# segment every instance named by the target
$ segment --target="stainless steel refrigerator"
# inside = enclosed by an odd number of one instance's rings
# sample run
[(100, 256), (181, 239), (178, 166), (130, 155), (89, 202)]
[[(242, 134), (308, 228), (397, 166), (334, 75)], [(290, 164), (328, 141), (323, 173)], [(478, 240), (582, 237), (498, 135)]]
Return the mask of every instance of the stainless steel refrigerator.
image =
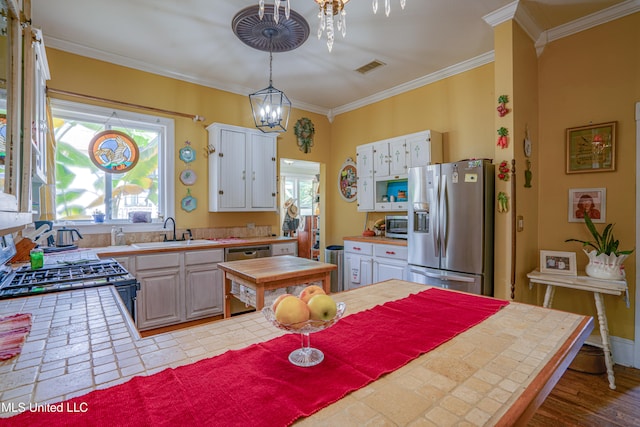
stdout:
[(494, 178), (495, 166), (486, 160), (470, 160), (453, 163), (410, 168), (408, 183), (409, 211), (408, 226), (408, 280), (415, 282), (489, 296), (493, 295)]

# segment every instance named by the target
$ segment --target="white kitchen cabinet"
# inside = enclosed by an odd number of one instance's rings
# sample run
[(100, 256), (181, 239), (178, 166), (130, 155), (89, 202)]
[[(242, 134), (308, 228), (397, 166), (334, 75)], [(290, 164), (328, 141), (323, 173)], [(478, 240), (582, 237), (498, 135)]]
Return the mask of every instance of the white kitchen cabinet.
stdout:
[(182, 255), (179, 251), (160, 254), (141, 255), (136, 257), (136, 278), (140, 284), (137, 300), (137, 316), (136, 323), (139, 330), (144, 330), (179, 323), (184, 319), (183, 284), (183, 278), (181, 261)]
[(373, 283), (373, 244), (351, 241), (344, 241), (344, 271), (343, 284), (345, 290), (353, 289), (359, 287), (368, 285)]
[(390, 168), (389, 163), (390, 163), (389, 152), (389, 142), (386, 140), (373, 143), (374, 155), (374, 176), (389, 176), (389, 172)]
[(281, 243), (274, 243), (270, 246), (272, 246), (272, 256), (280, 256), (287, 255), (298, 256), (298, 245), (296, 241)]
[(276, 155), (276, 136), (262, 133), (258, 130), (214, 123), (207, 128), (209, 135), (209, 144), (213, 151), (209, 156), (209, 211), (213, 212), (236, 211), (276, 211)]
[(375, 188), (373, 179), (374, 173), (374, 149), (372, 144), (357, 146), (356, 154), (357, 180), (357, 207), (358, 211), (373, 211), (375, 207), (374, 202), (375, 198), (374, 197)]
[(224, 251), (220, 248), (215, 250), (190, 251), (184, 252), (185, 275), (184, 273), (185, 309), (185, 320), (191, 320), (223, 314), (224, 304), (223, 276), (222, 271), (218, 269), (217, 263), (223, 261), (224, 257)]
[[(442, 134), (429, 130), (362, 145), (356, 147), (358, 161), (357, 165), (358, 173), (358, 211), (404, 211), (408, 210), (407, 200), (396, 195), (388, 189), (400, 182), (405, 182), (404, 189), (405, 191), (409, 167), (420, 166), (436, 163), (441, 163), (443, 159)], [(361, 159), (373, 159), (373, 172)], [(391, 201), (391, 195), (395, 197), (395, 201)]]
[(388, 142), (389, 150), (389, 176), (405, 175), (408, 173), (407, 168), (407, 158), (406, 141), (404, 137), (394, 138)]
[(345, 290), (351, 289), (382, 281), (393, 279), (406, 280), (407, 276), (406, 270), (407, 268), (408, 250), (406, 246), (361, 242), (346, 240), (344, 243), (344, 286)]
[(426, 165), (443, 162), (443, 155), (442, 134), (430, 130), (429, 130), (406, 136), (406, 144), (408, 148), (407, 159), (408, 167), (424, 166)]
[(35, 181), (47, 184), (47, 173), (46, 169), (47, 159), (47, 135), (48, 127), (46, 111), (46, 82), (50, 79), (50, 75), (46, 57), (45, 49), (41, 30), (34, 28), (34, 41), (32, 44), (34, 59), (34, 76), (31, 131), (32, 155), (32, 176)]
[(402, 246), (382, 244), (374, 244), (373, 279), (373, 283), (393, 279), (406, 280), (407, 276), (406, 269), (407, 271), (408, 250), (406, 246)]

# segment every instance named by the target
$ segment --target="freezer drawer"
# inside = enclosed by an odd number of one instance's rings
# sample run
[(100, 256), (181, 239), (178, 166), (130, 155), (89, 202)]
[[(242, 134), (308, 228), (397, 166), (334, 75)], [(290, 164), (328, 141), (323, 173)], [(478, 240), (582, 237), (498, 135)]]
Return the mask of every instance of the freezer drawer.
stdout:
[(413, 282), (434, 286), (447, 289), (456, 290), (479, 295), (483, 294), (482, 290), (483, 278), (481, 275), (474, 275), (450, 272), (442, 270), (432, 269), (409, 265), (408, 270), (407, 280)]

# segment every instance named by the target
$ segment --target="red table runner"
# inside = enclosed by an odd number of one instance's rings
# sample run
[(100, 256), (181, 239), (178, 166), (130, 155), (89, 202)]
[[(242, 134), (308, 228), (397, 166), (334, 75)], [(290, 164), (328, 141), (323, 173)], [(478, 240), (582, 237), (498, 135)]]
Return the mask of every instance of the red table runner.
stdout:
[(427, 352), (486, 319), (508, 303), (501, 300), (431, 288), (422, 292), (345, 317), (330, 328), (311, 335), (311, 346), (320, 349), (325, 355), (324, 361), (313, 367), (303, 368), (292, 365), (288, 360), (288, 354), (300, 346), (299, 334), (290, 334), (174, 369), (168, 369), (150, 376), (134, 378), (123, 384), (84, 395), (59, 404), (61, 412), (26, 412), (8, 419), (0, 420), (0, 424), (39, 426), (73, 425), (176, 426), (180, 425), (267, 426), (282, 426), (291, 424), (298, 418), (310, 415)]

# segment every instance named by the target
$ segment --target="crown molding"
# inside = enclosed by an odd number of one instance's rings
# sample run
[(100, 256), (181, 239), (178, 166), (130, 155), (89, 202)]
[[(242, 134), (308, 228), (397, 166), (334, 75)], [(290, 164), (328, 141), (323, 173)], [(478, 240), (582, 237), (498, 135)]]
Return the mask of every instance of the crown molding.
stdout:
[(640, 11), (640, 0), (627, 0), (603, 10), (546, 31), (546, 38), (547, 42), (551, 42), (609, 22)]
[(379, 92), (373, 95), (345, 105), (332, 109), (331, 111), (333, 118), (337, 115), (363, 107), (383, 100), (418, 88), (470, 70), (494, 61), (494, 50), (486, 53), (419, 78), (384, 91)]
[(486, 23), (493, 27), (494, 27), (509, 20), (515, 19), (514, 18), (518, 9), (519, 1), (517, 0), (498, 9), (497, 10), (486, 15), (482, 18)]

